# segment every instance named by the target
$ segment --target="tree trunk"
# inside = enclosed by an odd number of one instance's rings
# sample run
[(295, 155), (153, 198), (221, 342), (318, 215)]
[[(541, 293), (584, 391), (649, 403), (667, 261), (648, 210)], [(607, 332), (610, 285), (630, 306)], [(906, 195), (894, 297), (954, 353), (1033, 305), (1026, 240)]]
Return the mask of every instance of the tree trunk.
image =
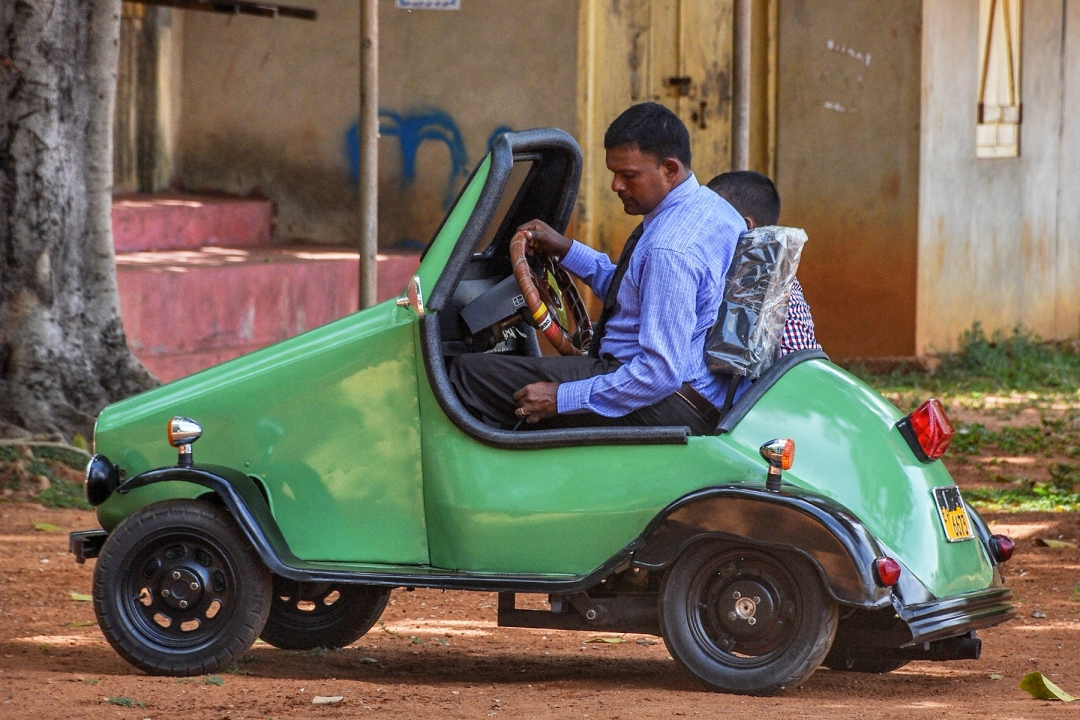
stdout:
[(128, 349), (120, 317), (111, 226), (112, 131), (119, 35), (120, 0), (0, 0), (0, 436), (36, 434), (70, 441), (76, 431), (89, 438), (97, 413), (107, 404), (157, 384)]

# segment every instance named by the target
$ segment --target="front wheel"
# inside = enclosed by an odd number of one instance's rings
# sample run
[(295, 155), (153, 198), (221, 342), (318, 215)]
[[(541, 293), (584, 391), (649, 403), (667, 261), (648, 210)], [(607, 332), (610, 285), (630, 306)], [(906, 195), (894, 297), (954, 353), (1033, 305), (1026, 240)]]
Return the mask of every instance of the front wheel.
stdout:
[(349, 645), (364, 635), (377, 621), (385, 608), (390, 594), (389, 588), (366, 585), (320, 583), (301, 583), (274, 576), (273, 586), (274, 590), (269, 616), (260, 636), (267, 643), (280, 649), (305, 650), (319, 647), (336, 649)]
[(689, 548), (666, 574), (661, 592), (660, 618), (663, 637), (673, 658), (697, 677), (711, 690), (752, 695), (771, 695), (802, 682), (812, 674), (828, 653), (838, 624), (838, 606), (823, 587), (816, 569), (805, 559), (794, 553), (734, 546), (726, 543), (703, 543)]
[(270, 605), (271, 576), (226, 510), (205, 502), (193, 500), (172, 500), (145, 506), (131, 515), (107, 538), (95, 567), (93, 586), (94, 606), (101, 630), (114, 649), (130, 663), (150, 674), (180, 676), (198, 675), (219, 671), (236, 662), (254, 642), (265, 623)]

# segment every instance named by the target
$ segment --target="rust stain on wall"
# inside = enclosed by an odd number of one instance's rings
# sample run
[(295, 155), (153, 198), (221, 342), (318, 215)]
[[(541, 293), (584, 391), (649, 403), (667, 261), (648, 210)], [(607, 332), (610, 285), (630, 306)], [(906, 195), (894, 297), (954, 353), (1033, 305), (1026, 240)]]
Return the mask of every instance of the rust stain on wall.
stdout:
[(901, 187), (901, 178), (900, 174), (897, 170), (893, 170), (883, 178), (880, 187), (879, 192), (883, 200), (893, 200), (900, 197)]

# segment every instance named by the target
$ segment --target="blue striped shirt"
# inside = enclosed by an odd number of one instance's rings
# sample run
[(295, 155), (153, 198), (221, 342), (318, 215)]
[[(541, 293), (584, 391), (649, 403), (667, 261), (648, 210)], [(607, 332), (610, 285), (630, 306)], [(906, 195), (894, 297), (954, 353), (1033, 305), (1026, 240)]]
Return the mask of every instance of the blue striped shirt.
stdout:
[[(644, 229), (619, 289), (613, 314), (608, 321), (600, 349), (624, 364), (615, 372), (559, 385), (557, 403), (558, 413), (590, 412), (617, 418), (666, 398), (687, 382), (719, 408), (724, 402), (725, 380), (709, 372), (704, 365), (704, 344), (707, 331), (715, 323), (728, 268), (739, 236), (747, 227), (738, 212), (716, 193), (701, 185), (693, 175), (668, 193), (667, 197), (643, 219)], [(562, 261), (563, 267), (586, 282), (598, 297), (604, 298), (616, 267), (606, 255), (575, 241)]]

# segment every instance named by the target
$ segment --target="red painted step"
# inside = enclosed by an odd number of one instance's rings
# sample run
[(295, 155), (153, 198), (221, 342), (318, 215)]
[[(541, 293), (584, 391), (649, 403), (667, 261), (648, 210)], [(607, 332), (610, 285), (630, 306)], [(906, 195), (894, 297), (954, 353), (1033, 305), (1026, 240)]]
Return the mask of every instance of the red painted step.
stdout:
[(118, 195), (113, 198), (112, 220), (115, 249), (117, 253), (177, 249), (196, 249), (207, 246), (237, 247), (269, 244), (272, 239), (274, 216), (273, 203), (266, 200), (174, 193), (159, 195)]
[[(210, 197), (169, 195), (116, 197), (113, 209), (114, 234), (117, 252), (117, 276), (122, 316), (129, 345), (137, 357), (164, 383), (285, 339), (356, 311), (358, 304), (358, 253), (350, 248), (321, 245), (271, 245), (273, 209), (269, 202)], [(380, 301), (400, 294), (419, 264), (419, 254), (378, 255), (378, 297)]]

